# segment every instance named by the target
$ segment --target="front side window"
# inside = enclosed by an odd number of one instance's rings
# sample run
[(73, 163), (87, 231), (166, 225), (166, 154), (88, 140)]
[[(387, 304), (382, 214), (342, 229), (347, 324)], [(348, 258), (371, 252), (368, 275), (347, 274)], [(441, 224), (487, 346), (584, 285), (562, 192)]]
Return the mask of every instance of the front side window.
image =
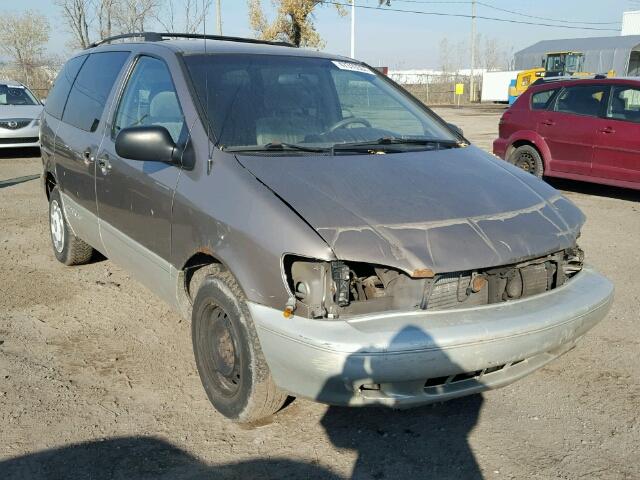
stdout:
[(552, 89), (534, 93), (531, 97), (531, 108), (535, 110), (539, 110), (548, 108), (554, 96), (558, 89)]
[(573, 86), (565, 88), (559, 95), (556, 104), (555, 110), (560, 112), (591, 116), (597, 116), (600, 114), (606, 91), (609, 87), (602, 85), (584, 85), (582, 86)]
[(115, 137), (120, 130), (131, 127), (155, 125), (165, 127), (170, 134), (173, 140), (177, 143), (185, 125), (184, 118), (170, 73), (165, 63), (155, 58), (143, 56), (138, 60), (128, 81), (117, 111), (113, 125), (113, 136)]
[(640, 120), (640, 88), (635, 88), (624, 86), (615, 86), (612, 91), (607, 111), (607, 117), (612, 119), (629, 121), (638, 123)]
[(436, 117), (377, 73), (357, 63), (320, 58), (267, 55), (198, 55), (185, 55), (185, 62), (198, 97), (205, 110), (213, 135), (221, 147), (256, 147), (286, 143), (307, 147), (328, 148), (339, 145), (390, 139), (418, 148), (420, 141), (458, 142), (456, 135)]
[(117, 78), (125, 62), (129, 56), (129, 52), (103, 52), (91, 54), (84, 63), (75, 80), (65, 107), (62, 119), (63, 121), (83, 130), (90, 131), (95, 131), (102, 116), (106, 102)]

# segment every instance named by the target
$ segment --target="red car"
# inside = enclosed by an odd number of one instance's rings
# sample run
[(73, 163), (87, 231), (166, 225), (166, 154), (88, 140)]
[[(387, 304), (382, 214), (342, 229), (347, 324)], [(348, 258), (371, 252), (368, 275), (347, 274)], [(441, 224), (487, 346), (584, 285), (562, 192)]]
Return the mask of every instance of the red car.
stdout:
[(604, 78), (598, 79), (549, 80), (535, 84), (526, 90), (502, 116), (499, 126), (499, 137), (493, 144), (494, 154), (537, 176), (560, 177), (636, 189), (640, 189), (640, 79)]

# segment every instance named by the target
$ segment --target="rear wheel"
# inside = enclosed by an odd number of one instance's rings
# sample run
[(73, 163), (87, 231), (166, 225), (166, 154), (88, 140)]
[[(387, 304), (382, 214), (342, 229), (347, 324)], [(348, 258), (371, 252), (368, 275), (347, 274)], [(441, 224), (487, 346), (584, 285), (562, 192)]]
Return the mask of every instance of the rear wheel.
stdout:
[(544, 173), (544, 165), (541, 157), (538, 151), (533, 147), (529, 145), (522, 145), (514, 150), (509, 157), (509, 162), (529, 173), (539, 178), (542, 178)]
[(80, 238), (76, 237), (70, 228), (65, 217), (61, 199), (58, 187), (54, 187), (49, 196), (49, 212), (50, 234), (54, 254), (57, 260), (66, 265), (76, 265), (88, 262), (92, 257), (94, 249)]
[(287, 395), (276, 387), (261, 349), (254, 324), (246, 304), (246, 298), (232, 275), (216, 266), (208, 275), (196, 280), (193, 290), (197, 289), (192, 312), (192, 338), (196, 363), (203, 386), (212, 405), (226, 417), (239, 422), (252, 422), (273, 414), (284, 405)]

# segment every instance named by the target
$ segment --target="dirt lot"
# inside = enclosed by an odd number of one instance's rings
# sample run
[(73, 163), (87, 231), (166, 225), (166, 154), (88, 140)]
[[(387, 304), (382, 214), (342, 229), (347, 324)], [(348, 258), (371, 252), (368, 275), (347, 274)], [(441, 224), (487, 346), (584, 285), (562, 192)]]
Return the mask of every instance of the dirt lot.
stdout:
[[(503, 389), (439, 405), (406, 411), (331, 408), (300, 399), (263, 424), (249, 429), (227, 422), (210, 407), (199, 381), (192, 356), (189, 324), (107, 259), (71, 269), (55, 262), (49, 242), (46, 203), (39, 181), (28, 178), (41, 172), (39, 159), (21, 151), (0, 157), (0, 478), (32, 479), (57, 478), (168, 478), (350, 478), (517, 479), (640, 478), (640, 280), (640, 195), (631, 191), (565, 182), (553, 182), (589, 216), (580, 241), (589, 261), (613, 280), (618, 291), (612, 313), (571, 352), (526, 379)], [(486, 149), (496, 134), (499, 109), (482, 109), (439, 109), (444, 118), (462, 127), (470, 139)]]

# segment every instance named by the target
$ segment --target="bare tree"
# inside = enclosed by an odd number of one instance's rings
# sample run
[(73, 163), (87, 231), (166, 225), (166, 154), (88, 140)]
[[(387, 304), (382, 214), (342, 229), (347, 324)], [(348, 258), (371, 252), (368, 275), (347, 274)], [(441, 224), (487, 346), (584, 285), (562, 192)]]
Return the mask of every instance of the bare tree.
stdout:
[[(265, 40), (281, 40), (290, 42), (297, 46), (320, 47), (324, 44), (315, 27), (313, 13), (315, 8), (325, 3), (321, 0), (271, 0), (277, 10), (275, 19), (269, 23), (262, 8), (261, 0), (248, 0), (250, 24), (258, 37)], [(345, 15), (347, 11), (340, 5), (335, 5), (340, 15)]]
[(118, 0), (118, 6), (114, 13), (114, 21), (120, 32), (141, 32), (145, 31), (145, 26), (156, 18), (162, 4), (162, 0)]
[(448, 38), (444, 38), (440, 41), (439, 48), (439, 64), (440, 70), (444, 73), (450, 73), (452, 69), (452, 56), (451, 47)]
[(113, 35), (114, 21), (119, 4), (119, 0), (94, 0), (98, 2), (96, 8), (98, 27), (98, 35), (101, 40), (109, 37)]
[(72, 36), (71, 46), (84, 49), (91, 43), (89, 36), (89, 28), (90, 22), (88, 18), (89, 13), (92, 9), (93, 5), (91, 0), (56, 0), (55, 4), (61, 8), (63, 13), (63, 17)]
[(44, 45), (48, 42), (50, 27), (47, 18), (43, 15), (35, 11), (30, 10), (19, 14), (5, 12), (0, 15), (0, 51), (7, 55), (15, 64), (23, 77), (22, 80), (29, 84), (36, 69), (43, 64)]
[(179, 31), (189, 33), (194, 33), (198, 32), (204, 23), (211, 9), (212, 0), (181, 0), (182, 8), (184, 15), (184, 22), (179, 26), (176, 20), (176, 12), (179, 7), (176, 7), (174, 0), (167, 0), (165, 7), (155, 18), (162, 27), (168, 32), (174, 32)]

